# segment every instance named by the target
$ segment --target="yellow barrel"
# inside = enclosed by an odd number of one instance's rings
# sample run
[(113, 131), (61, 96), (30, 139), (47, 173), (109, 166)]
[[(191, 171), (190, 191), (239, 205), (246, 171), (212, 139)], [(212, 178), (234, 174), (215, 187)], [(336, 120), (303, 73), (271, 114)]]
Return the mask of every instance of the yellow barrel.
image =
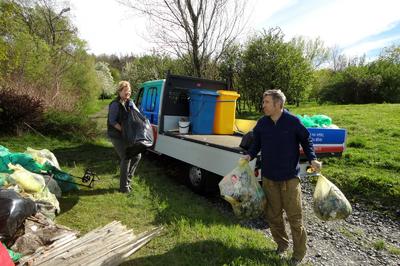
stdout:
[(217, 98), (215, 113), (214, 122), (214, 128), (213, 130), (214, 134), (233, 134), (234, 130), (235, 115), (236, 107), (236, 100), (241, 96), (237, 92), (233, 91), (222, 90), (218, 90), (219, 95)]

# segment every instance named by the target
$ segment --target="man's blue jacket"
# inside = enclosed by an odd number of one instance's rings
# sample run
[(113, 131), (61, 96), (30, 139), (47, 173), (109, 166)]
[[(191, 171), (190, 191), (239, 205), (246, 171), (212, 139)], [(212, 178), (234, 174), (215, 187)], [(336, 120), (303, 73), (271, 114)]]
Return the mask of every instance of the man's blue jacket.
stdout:
[(261, 149), (262, 176), (274, 181), (284, 181), (295, 177), (299, 175), (300, 169), (299, 163), (300, 153), (299, 149), (301, 145), (306, 156), (309, 161), (316, 159), (312, 141), (309, 131), (303, 125), (297, 117), (285, 110), (275, 124), (269, 116), (265, 116), (259, 119), (253, 131), (254, 141), (248, 153), (252, 159), (256, 157)]

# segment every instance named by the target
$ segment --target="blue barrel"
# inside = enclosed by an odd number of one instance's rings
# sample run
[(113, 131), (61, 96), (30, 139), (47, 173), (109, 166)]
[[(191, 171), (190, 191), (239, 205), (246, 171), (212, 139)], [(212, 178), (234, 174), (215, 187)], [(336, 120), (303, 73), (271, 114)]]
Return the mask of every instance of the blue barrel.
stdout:
[(201, 89), (190, 89), (190, 120), (191, 124), (192, 134), (213, 134), (214, 117), (216, 104), (216, 100), (219, 95), (216, 91)]

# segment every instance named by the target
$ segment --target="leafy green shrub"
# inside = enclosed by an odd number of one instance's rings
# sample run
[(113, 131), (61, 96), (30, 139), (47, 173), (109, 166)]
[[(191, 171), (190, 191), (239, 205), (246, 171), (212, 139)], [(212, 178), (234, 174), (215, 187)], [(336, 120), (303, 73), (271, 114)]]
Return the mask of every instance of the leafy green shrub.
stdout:
[(44, 110), (44, 103), (40, 98), (28, 95), (19, 95), (14, 91), (10, 89), (0, 89), (0, 126), (1, 132), (10, 133), (15, 133), (19, 134), (22, 133), (22, 129), (27, 127), (27, 125), (34, 127), (41, 124)]
[(78, 139), (91, 140), (96, 137), (98, 132), (96, 122), (92, 121), (86, 116), (79, 113), (68, 113), (57, 111), (53, 109), (46, 112), (44, 118), (43, 129), (45, 129), (47, 134), (52, 135), (63, 138), (74, 139)]

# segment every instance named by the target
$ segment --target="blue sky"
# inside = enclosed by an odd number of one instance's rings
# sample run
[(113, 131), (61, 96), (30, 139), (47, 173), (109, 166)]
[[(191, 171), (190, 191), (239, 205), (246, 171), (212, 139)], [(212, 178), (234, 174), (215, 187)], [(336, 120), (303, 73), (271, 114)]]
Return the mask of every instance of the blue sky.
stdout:
[[(319, 36), (328, 47), (338, 46), (342, 52), (349, 56), (359, 56), (366, 54), (368, 58), (373, 59), (380, 53), (382, 48), (394, 44), (400, 44), (400, 0), (394, 0), (258, 0), (248, 0), (248, 12), (250, 18), (247, 28), (247, 34), (263, 29), (278, 26), (282, 29), (288, 40), (296, 36), (303, 36), (313, 39)], [(133, 16), (127, 8), (120, 5), (114, 0), (71, 0), (72, 8), (70, 15), (74, 23), (78, 28), (80, 36), (87, 41), (91, 52), (98, 54), (104, 53), (121, 55), (128, 54), (142, 54), (147, 52), (154, 46), (143, 38), (147, 35), (145, 18)]]

